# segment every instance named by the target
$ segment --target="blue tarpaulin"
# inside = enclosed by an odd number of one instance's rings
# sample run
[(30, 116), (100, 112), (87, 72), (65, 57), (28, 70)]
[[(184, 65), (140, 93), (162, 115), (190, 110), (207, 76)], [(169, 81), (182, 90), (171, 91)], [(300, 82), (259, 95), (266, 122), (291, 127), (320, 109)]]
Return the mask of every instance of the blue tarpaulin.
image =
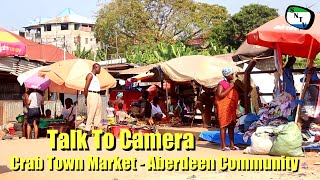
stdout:
[[(219, 144), (221, 144), (220, 135), (220, 131), (205, 131), (200, 133), (199, 137), (207, 141)], [(235, 144), (248, 145), (252, 144), (251, 143), (251, 140), (250, 137), (246, 143), (243, 139), (244, 134), (240, 134), (236, 133), (235, 132), (234, 139)], [(229, 145), (230, 145), (228, 133), (226, 133), (226, 144)]]

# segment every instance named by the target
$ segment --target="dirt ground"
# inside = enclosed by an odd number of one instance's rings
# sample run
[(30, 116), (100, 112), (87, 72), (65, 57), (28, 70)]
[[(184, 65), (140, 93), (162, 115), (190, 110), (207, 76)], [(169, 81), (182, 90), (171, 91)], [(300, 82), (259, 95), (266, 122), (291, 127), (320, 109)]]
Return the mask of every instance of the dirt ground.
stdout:
[[(52, 155), (58, 157), (78, 157), (86, 159), (86, 156), (93, 155), (97, 155), (101, 157), (110, 157), (118, 156), (122, 158), (135, 156), (139, 161), (147, 162), (148, 156), (160, 156), (164, 158), (174, 158), (187, 156), (195, 158), (207, 158), (211, 157), (216, 159), (222, 155), (235, 158), (242, 158), (246, 157), (250, 158), (265, 157), (271, 157), (269, 156), (246, 155), (239, 151), (234, 151), (224, 152), (220, 151), (218, 146), (207, 142), (197, 142), (197, 147), (195, 151), (153, 151), (124, 151), (119, 146), (113, 151), (97, 151), (93, 148), (89, 151), (51, 151), (50, 146), (49, 139), (27, 140), (21, 139), (19, 140), (14, 140), (0, 141), (0, 180), (4, 180), (29, 179), (36, 180), (40, 179), (53, 180), (73, 179), (78, 180), (100, 180), (113, 179), (124, 180), (133, 179), (137, 180), (154, 179), (176, 179), (194, 180), (197, 179), (213, 179), (213, 178), (245, 180), (250, 179), (308, 179), (318, 179), (320, 176), (320, 165), (314, 165), (314, 163), (320, 161), (320, 157), (315, 157), (316, 153), (306, 153), (306, 157), (300, 158), (300, 167), (298, 172), (290, 172), (286, 171), (274, 172), (255, 172), (233, 171), (179, 171), (181, 172), (169, 171), (154, 172), (147, 171), (146, 167), (138, 167), (138, 171), (131, 171), (127, 172), (116, 171), (112, 172), (104, 171), (95, 172), (91, 171), (69, 172), (70, 171), (48, 171), (45, 167), (45, 171), (35, 171), (27, 172), (10, 170), (10, 156), (17, 155), (20, 157), (30, 157), (39, 156), (46, 160), (46, 156)], [(93, 145), (93, 137), (88, 140), (90, 148)], [(302, 168), (302, 163), (307, 163), (309, 168)]]

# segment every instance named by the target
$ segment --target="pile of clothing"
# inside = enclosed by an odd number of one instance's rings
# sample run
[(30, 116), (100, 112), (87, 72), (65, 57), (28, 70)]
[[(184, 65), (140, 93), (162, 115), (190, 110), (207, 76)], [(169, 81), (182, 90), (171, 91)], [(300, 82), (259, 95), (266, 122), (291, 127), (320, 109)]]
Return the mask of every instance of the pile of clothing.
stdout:
[(309, 143), (316, 142), (320, 142), (320, 125), (319, 125), (315, 123), (311, 123), (309, 127), (309, 129), (307, 129), (303, 130), (302, 135), (304, 139), (304, 141), (311, 142)]
[[(255, 115), (256, 119), (252, 120), (252, 117), (250, 120), (250, 124), (249, 128), (244, 128), (246, 132), (245, 133), (243, 138), (246, 143), (248, 139), (248, 138), (252, 136), (252, 134), (256, 131), (257, 127), (266, 126), (271, 126), (276, 127), (280, 125), (286, 124), (291, 121), (293, 121), (292, 113), (297, 104), (302, 102), (295, 100), (294, 100), (292, 96), (288, 93), (284, 92), (279, 96), (272, 100), (269, 104), (262, 108), (260, 110), (256, 116)], [(246, 118), (244, 123), (246, 127)]]

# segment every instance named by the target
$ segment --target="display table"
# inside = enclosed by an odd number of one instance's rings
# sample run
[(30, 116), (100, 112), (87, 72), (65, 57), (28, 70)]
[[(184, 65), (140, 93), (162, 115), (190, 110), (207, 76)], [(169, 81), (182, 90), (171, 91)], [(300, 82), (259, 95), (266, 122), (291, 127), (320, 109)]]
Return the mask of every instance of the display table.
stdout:
[(50, 125), (57, 123), (65, 123), (65, 120), (63, 119), (41, 119), (39, 124), (39, 128), (42, 129), (47, 129), (50, 123)]

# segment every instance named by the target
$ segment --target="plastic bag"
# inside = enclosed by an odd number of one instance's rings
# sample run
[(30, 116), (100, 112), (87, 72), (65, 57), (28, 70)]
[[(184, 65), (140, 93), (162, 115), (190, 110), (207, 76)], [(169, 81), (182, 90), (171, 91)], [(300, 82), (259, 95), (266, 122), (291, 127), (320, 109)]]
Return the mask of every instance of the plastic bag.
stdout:
[(267, 126), (265, 127), (258, 127), (256, 131), (256, 132), (253, 133), (251, 137), (251, 146), (247, 147), (243, 152), (246, 154), (262, 155), (266, 155), (269, 154), (271, 147), (272, 149), (274, 139), (273, 132), (273, 127), (269, 127)]
[(290, 122), (282, 128), (281, 127), (277, 128), (274, 129), (274, 133), (276, 134), (276, 139), (274, 140), (273, 145), (271, 149), (269, 154), (272, 155), (279, 156), (300, 157), (304, 156), (302, 149), (302, 143), (303, 141), (300, 129), (298, 127), (294, 122)]

